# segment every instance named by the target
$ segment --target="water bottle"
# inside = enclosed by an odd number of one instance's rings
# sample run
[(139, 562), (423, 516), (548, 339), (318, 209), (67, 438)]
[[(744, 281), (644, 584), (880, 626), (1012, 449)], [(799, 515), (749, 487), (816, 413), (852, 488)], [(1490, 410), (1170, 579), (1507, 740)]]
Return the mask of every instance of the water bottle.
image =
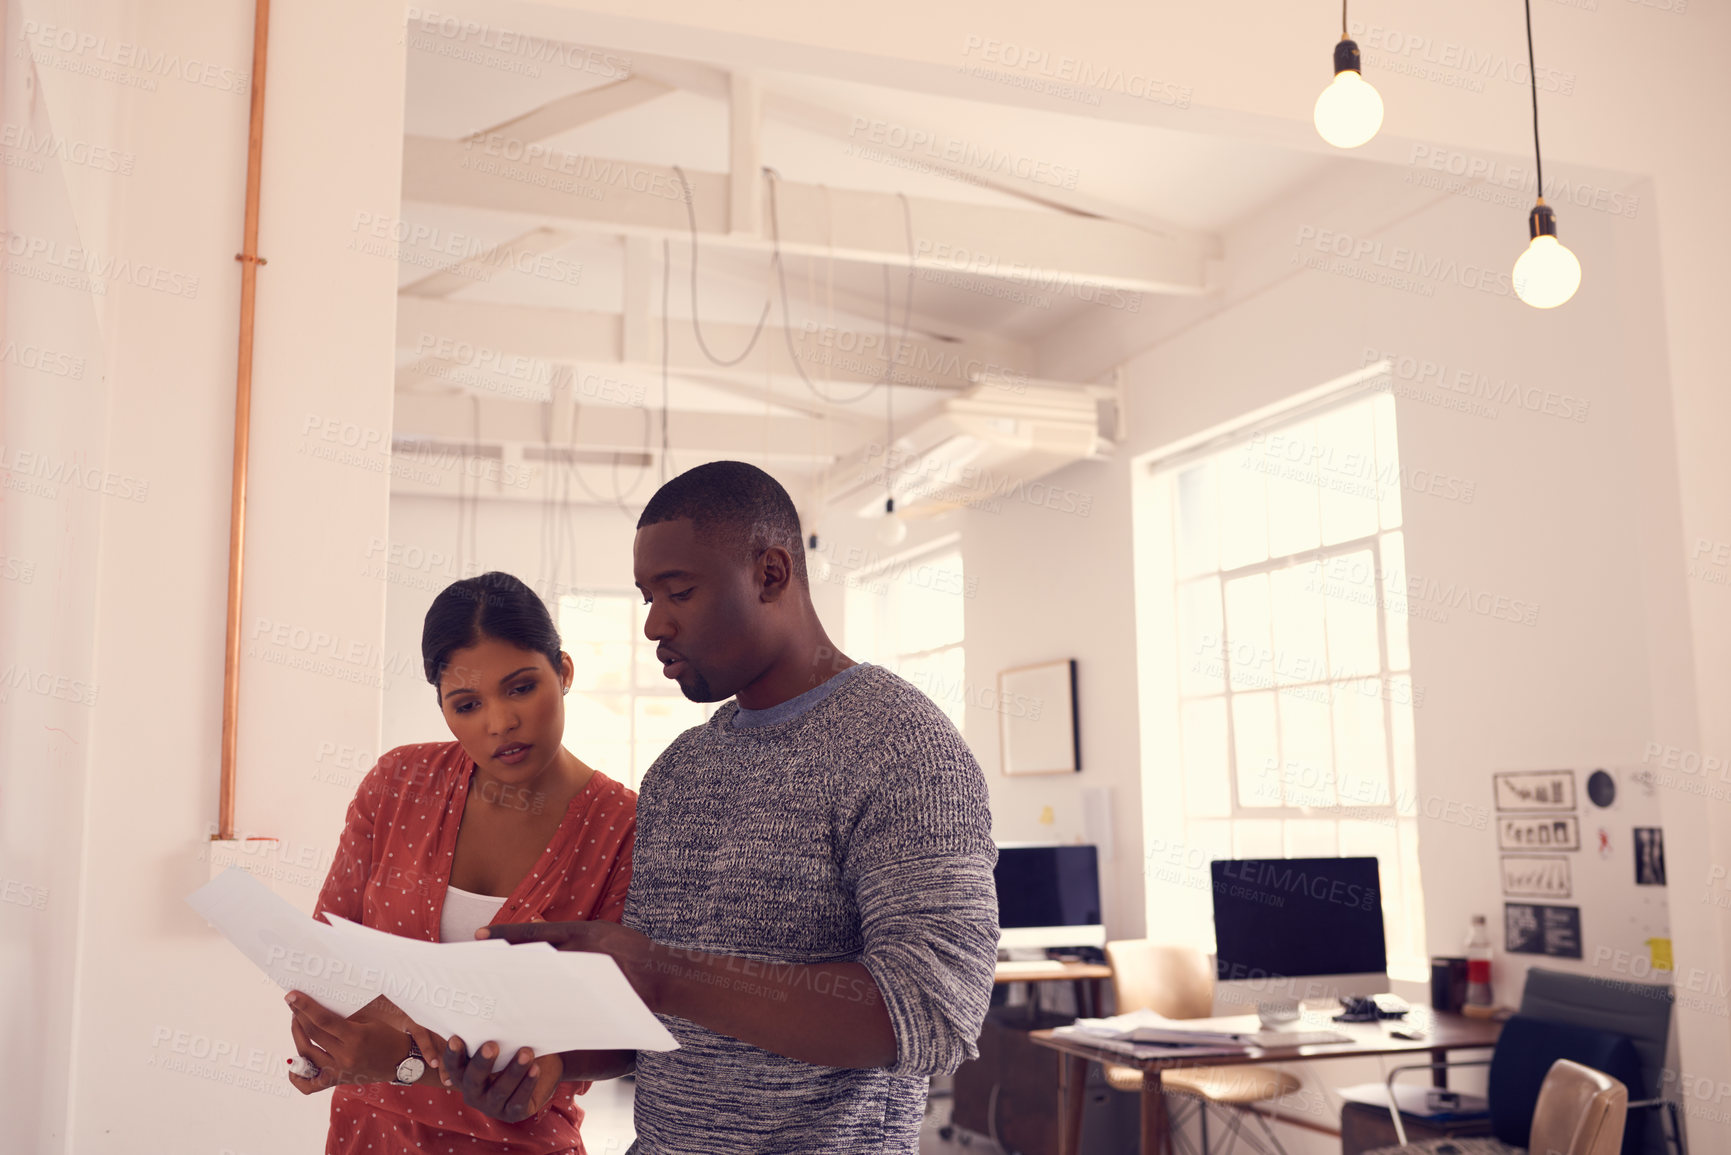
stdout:
[(1471, 927), (1465, 945), (1468, 973), (1468, 983), (1465, 1001), (1468, 1005), (1487, 1006), (1494, 1005), (1491, 984), (1491, 966), (1494, 953), (1484, 915), (1473, 915), (1471, 921)]

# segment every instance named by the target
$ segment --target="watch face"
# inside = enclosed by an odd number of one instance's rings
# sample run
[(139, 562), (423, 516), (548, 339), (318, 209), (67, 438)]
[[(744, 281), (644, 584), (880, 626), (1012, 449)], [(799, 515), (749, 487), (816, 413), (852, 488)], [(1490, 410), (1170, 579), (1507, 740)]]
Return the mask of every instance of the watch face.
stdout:
[(396, 1076), (396, 1082), (401, 1085), (408, 1085), (416, 1083), (421, 1078), (425, 1071), (425, 1064), (423, 1059), (417, 1056), (411, 1055), (403, 1060), (397, 1067)]

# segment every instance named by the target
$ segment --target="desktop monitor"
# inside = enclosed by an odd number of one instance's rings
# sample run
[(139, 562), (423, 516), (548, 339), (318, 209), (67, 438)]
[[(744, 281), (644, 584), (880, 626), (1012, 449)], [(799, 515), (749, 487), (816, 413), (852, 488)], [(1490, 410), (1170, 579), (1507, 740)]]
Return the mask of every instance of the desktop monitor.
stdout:
[(1089, 845), (1000, 844), (995, 872), (1000, 928), (1000, 947), (1007, 950), (1086, 946), (1103, 947), (1106, 939), (1102, 917), (1096, 847)]
[(1374, 857), (1229, 860), (1210, 863), (1216, 942), (1216, 1014), (1247, 1005), (1269, 1008), (1304, 1000), (1370, 995), (1389, 991), (1378, 862)]

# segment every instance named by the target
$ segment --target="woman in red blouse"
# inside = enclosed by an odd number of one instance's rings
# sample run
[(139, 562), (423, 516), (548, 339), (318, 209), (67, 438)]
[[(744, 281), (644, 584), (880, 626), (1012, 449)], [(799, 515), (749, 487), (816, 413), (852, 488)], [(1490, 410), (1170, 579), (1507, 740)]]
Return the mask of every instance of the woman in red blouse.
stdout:
[[(359, 787), (314, 914), (330, 912), (377, 929), (429, 941), (472, 941), (477, 928), (494, 923), (622, 919), (630, 875), (637, 794), (563, 749), (564, 697), (573, 679), (573, 664), (540, 597), (512, 575), (491, 572), (454, 583), (439, 594), (425, 617), (422, 644), (424, 668), (455, 741), (400, 746), (384, 754)], [(573, 1100), (595, 1079), (616, 1077), (632, 1069), (634, 1052), (572, 1052), (535, 1058), (537, 1112), (517, 1124), (492, 1119), (465, 1105), (459, 1092), (444, 1087), (430, 1061), (444, 1044), (382, 997), (346, 1020), (299, 992), (291, 992), (292, 1033), (298, 1053), (318, 1070), (314, 1077), (289, 1076), (305, 1095), (334, 1088), (326, 1155), (383, 1155), (403, 1151), (580, 1155), (582, 1110)]]

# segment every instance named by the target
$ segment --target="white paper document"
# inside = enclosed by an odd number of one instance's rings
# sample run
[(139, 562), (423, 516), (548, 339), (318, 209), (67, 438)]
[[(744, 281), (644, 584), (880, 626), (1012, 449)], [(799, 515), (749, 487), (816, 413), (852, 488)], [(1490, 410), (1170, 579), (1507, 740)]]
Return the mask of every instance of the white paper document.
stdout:
[(561, 952), (544, 943), (512, 945), (492, 939), (463, 943), (434, 943), (392, 935), (327, 914), (329, 925), (308, 917), (241, 868), (231, 867), (186, 900), (283, 990), (298, 990), (346, 1017), (382, 994), (413, 1020), (443, 1037), (460, 1036), (472, 1054), (488, 1040), (501, 1048), (495, 1067), (503, 1067), (520, 1046), (538, 1053), (596, 1049), (673, 1050), (678, 1043), (641, 1000), (611, 956), (592, 952)]

